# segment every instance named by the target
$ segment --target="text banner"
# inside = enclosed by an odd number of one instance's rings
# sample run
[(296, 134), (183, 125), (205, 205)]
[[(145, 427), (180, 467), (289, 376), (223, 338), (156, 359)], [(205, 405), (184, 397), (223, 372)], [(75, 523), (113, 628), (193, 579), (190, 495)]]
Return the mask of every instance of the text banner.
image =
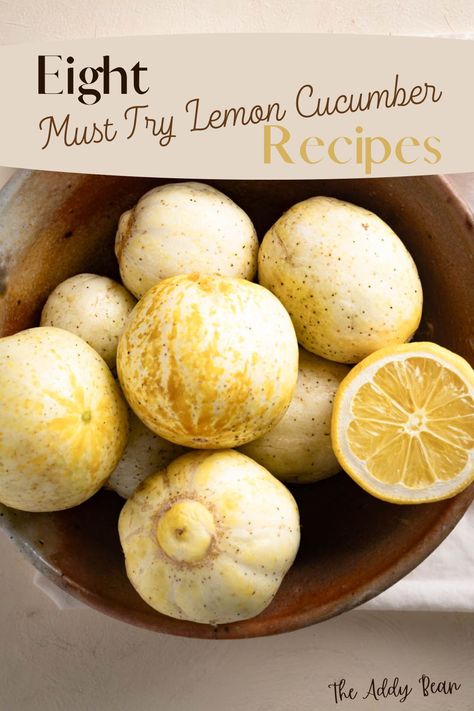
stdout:
[(474, 171), (474, 94), (470, 88), (470, 70), (474, 64), (474, 40), (344, 35), (229, 35), (160, 36), (48, 43), (0, 47), (0, 77), (2, 92), (0, 163), (13, 167), (106, 174), (166, 177), (272, 179), (373, 177)]

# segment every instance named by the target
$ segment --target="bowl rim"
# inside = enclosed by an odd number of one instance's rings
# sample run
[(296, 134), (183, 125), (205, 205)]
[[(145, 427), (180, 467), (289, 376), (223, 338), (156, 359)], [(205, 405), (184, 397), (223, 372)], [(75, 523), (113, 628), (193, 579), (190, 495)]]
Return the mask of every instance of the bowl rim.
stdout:
[[(369, 580), (365, 579), (359, 586), (323, 606), (315, 607), (308, 606), (287, 616), (283, 614), (258, 622), (258, 616), (252, 619), (252, 631), (240, 627), (240, 623), (215, 626), (193, 623), (177, 627), (168, 624), (165, 616), (158, 617), (156, 623), (150, 618), (129, 609), (103, 592), (97, 593), (86, 588), (63, 573), (49, 561), (43, 558), (40, 551), (27, 541), (10, 522), (8, 515), (0, 517), (0, 529), (4, 529), (16, 546), (37, 569), (60, 588), (84, 604), (123, 622), (157, 632), (202, 639), (239, 639), (266, 636), (293, 631), (325, 620), (354, 608), (379, 594), (401, 579), (424, 561), (442, 542), (459, 522), (474, 499), (474, 483), (455, 497), (441, 501), (439, 514), (430, 529), (419, 540), (417, 544), (402, 552), (395, 562), (391, 562)], [(473, 223), (474, 215), (469, 205), (447, 176), (443, 175), (422, 176), (431, 180), (450, 200), (464, 216), (466, 223)], [(32, 175), (42, 171), (19, 168), (6, 182), (0, 191), (0, 212), (19, 186)]]
[(439, 502), (444, 505), (435, 523), (416, 545), (401, 553), (399, 558), (369, 580), (365, 579), (358, 587), (324, 606), (303, 608), (290, 616), (281, 615), (258, 623), (259, 616), (252, 618), (253, 630), (240, 629), (240, 623), (224, 624), (214, 626), (188, 622), (184, 626), (174, 627), (174, 620), (163, 615), (157, 618), (156, 624), (148, 617), (133, 612), (103, 592), (99, 594), (84, 587), (63, 573), (50, 562), (43, 559), (39, 551), (9, 527), (5, 517), (0, 518), (0, 528), (4, 529), (20, 551), (38, 571), (64, 591), (85, 605), (125, 623), (155, 632), (198, 639), (244, 639), (268, 636), (294, 631), (321, 622), (358, 607), (381, 593), (403, 578), (422, 563), (445, 539), (460, 521), (474, 499), (474, 483), (455, 497)]

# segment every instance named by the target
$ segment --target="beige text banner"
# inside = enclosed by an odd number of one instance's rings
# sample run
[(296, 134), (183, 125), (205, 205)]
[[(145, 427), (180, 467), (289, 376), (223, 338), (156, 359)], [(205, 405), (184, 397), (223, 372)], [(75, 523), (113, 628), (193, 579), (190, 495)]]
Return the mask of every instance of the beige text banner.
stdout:
[(0, 164), (46, 170), (172, 177), (255, 179), (372, 177), (474, 171), (474, 96), (469, 73), (474, 65), (474, 41), (464, 40), (346, 35), (251, 35), (192, 35), (90, 40), (0, 47), (0, 78), (2, 93)]

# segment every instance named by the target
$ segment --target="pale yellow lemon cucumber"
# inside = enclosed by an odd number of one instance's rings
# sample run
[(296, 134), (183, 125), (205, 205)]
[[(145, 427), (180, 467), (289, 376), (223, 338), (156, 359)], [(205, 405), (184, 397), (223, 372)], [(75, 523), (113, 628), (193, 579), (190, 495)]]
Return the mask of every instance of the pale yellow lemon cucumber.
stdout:
[(107, 277), (86, 273), (76, 275), (60, 283), (49, 296), (41, 314), (41, 326), (51, 326), (65, 329), (80, 337), (96, 350), (111, 368), (115, 368), (116, 354), (119, 337), (136, 302), (122, 285)]
[(113, 490), (125, 499), (130, 497), (137, 486), (148, 476), (164, 468), (174, 459), (185, 452), (184, 448), (162, 438), (147, 428), (131, 410), (129, 414), (130, 426), (130, 432), (126, 448), (119, 462), (105, 485), (107, 489)]
[(241, 453), (231, 450), (193, 452), (179, 457), (164, 470), (146, 479), (135, 491), (122, 510), (119, 521), (119, 532), (129, 579), (142, 598), (156, 610), (171, 617), (215, 625), (247, 619), (260, 613), (271, 602), (296, 555), (300, 538), (298, 509), (289, 491), (265, 469)]
[(333, 452), (330, 437), (330, 427), (332, 410), (335, 394), (340, 383), (349, 371), (348, 366), (332, 362), (300, 349), (298, 380), (294, 394), (288, 409), (282, 418), (271, 430), (255, 440), (239, 448), (245, 454), (251, 457), (284, 482), (307, 483), (324, 479), (340, 471), (340, 466)]
[(146, 193), (133, 208), (122, 215), (117, 232), (115, 249), (123, 282), (137, 298), (141, 298), (148, 289), (163, 279), (183, 273), (196, 272), (254, 279), (257, 267), (258, 239), (253, 225), (247, 214), (227, 196), (211, 186), (196, 182), (179, 182), (160, 186)]
[(9, 506), (27, 511), (54, 511), (78, 505), (94, 494), (103, 484), (118, 463), (126, 444), (128, 433), (128, 421), (126, 405), (106, 363), (88, 344), (67, 330), (40, 326), (0, 339), (0, 501)]
[(354, 363), (380, 348), (409, 340), (419, 325), (422, 308), (422, 290), (415, 263), (401, 241), (386, 223), (366, 209), (330, 197), (312, 197), (291, 207), (270, 229), (264, 237), (259, 253), (259, 282), (278, 297), (289, 312), (294, 324), (299, 343), (308, 350), (328, 359), (346, 363)]
[(234, 447), (256, 438), (275, 425), (288, 407), (296, 384), (298, 365), (298, 348), (295, 333), (289, 315), (275, 296), (261, 286), (242, 279), (195, 274), (174, 277), (161, 282), (147, 292), (135, 308), (120, 339), (117, 362), (118, 375), (127, 400), (137, 415), (151, 430), (170, 441), (195, 448), (210, 449)]

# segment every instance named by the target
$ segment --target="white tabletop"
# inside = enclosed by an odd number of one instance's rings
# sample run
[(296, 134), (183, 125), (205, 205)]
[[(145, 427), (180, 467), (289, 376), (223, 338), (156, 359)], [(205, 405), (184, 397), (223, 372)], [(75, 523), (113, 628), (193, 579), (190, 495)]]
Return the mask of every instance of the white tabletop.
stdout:
[[(474, 698), (474, 616), (460, 613), (363, 612), (355, 611), (306, 629), (275, 637), (233, 641), (205, 641), (165, 636), (129, 626), (87, 608), (60, 609), (32, 584), (32, 569), (6, 537), (0, 535), (0, 558), (2, 562), (0, 624), (0, 709), (7, 711), (239, 711), (327, 711), (334, 708), (374, 711), (387, 711), (398, 708), (408, 711), (472, 711)], [(373, 677), (379, 687), (385, 676), (392, 682), (395, 676), (415, 688), (403, 706), (391, 699), (377, 703), (370, 697), (363, 699)], [(452, 698), (441, 695), (422, 697), (417, 680), (425, 673), (435, 680), (461, 681), (462, 687)], [(335, 705), (332, 691), (328, 685), (343, 678), (360, 692), (354, 702)]]

